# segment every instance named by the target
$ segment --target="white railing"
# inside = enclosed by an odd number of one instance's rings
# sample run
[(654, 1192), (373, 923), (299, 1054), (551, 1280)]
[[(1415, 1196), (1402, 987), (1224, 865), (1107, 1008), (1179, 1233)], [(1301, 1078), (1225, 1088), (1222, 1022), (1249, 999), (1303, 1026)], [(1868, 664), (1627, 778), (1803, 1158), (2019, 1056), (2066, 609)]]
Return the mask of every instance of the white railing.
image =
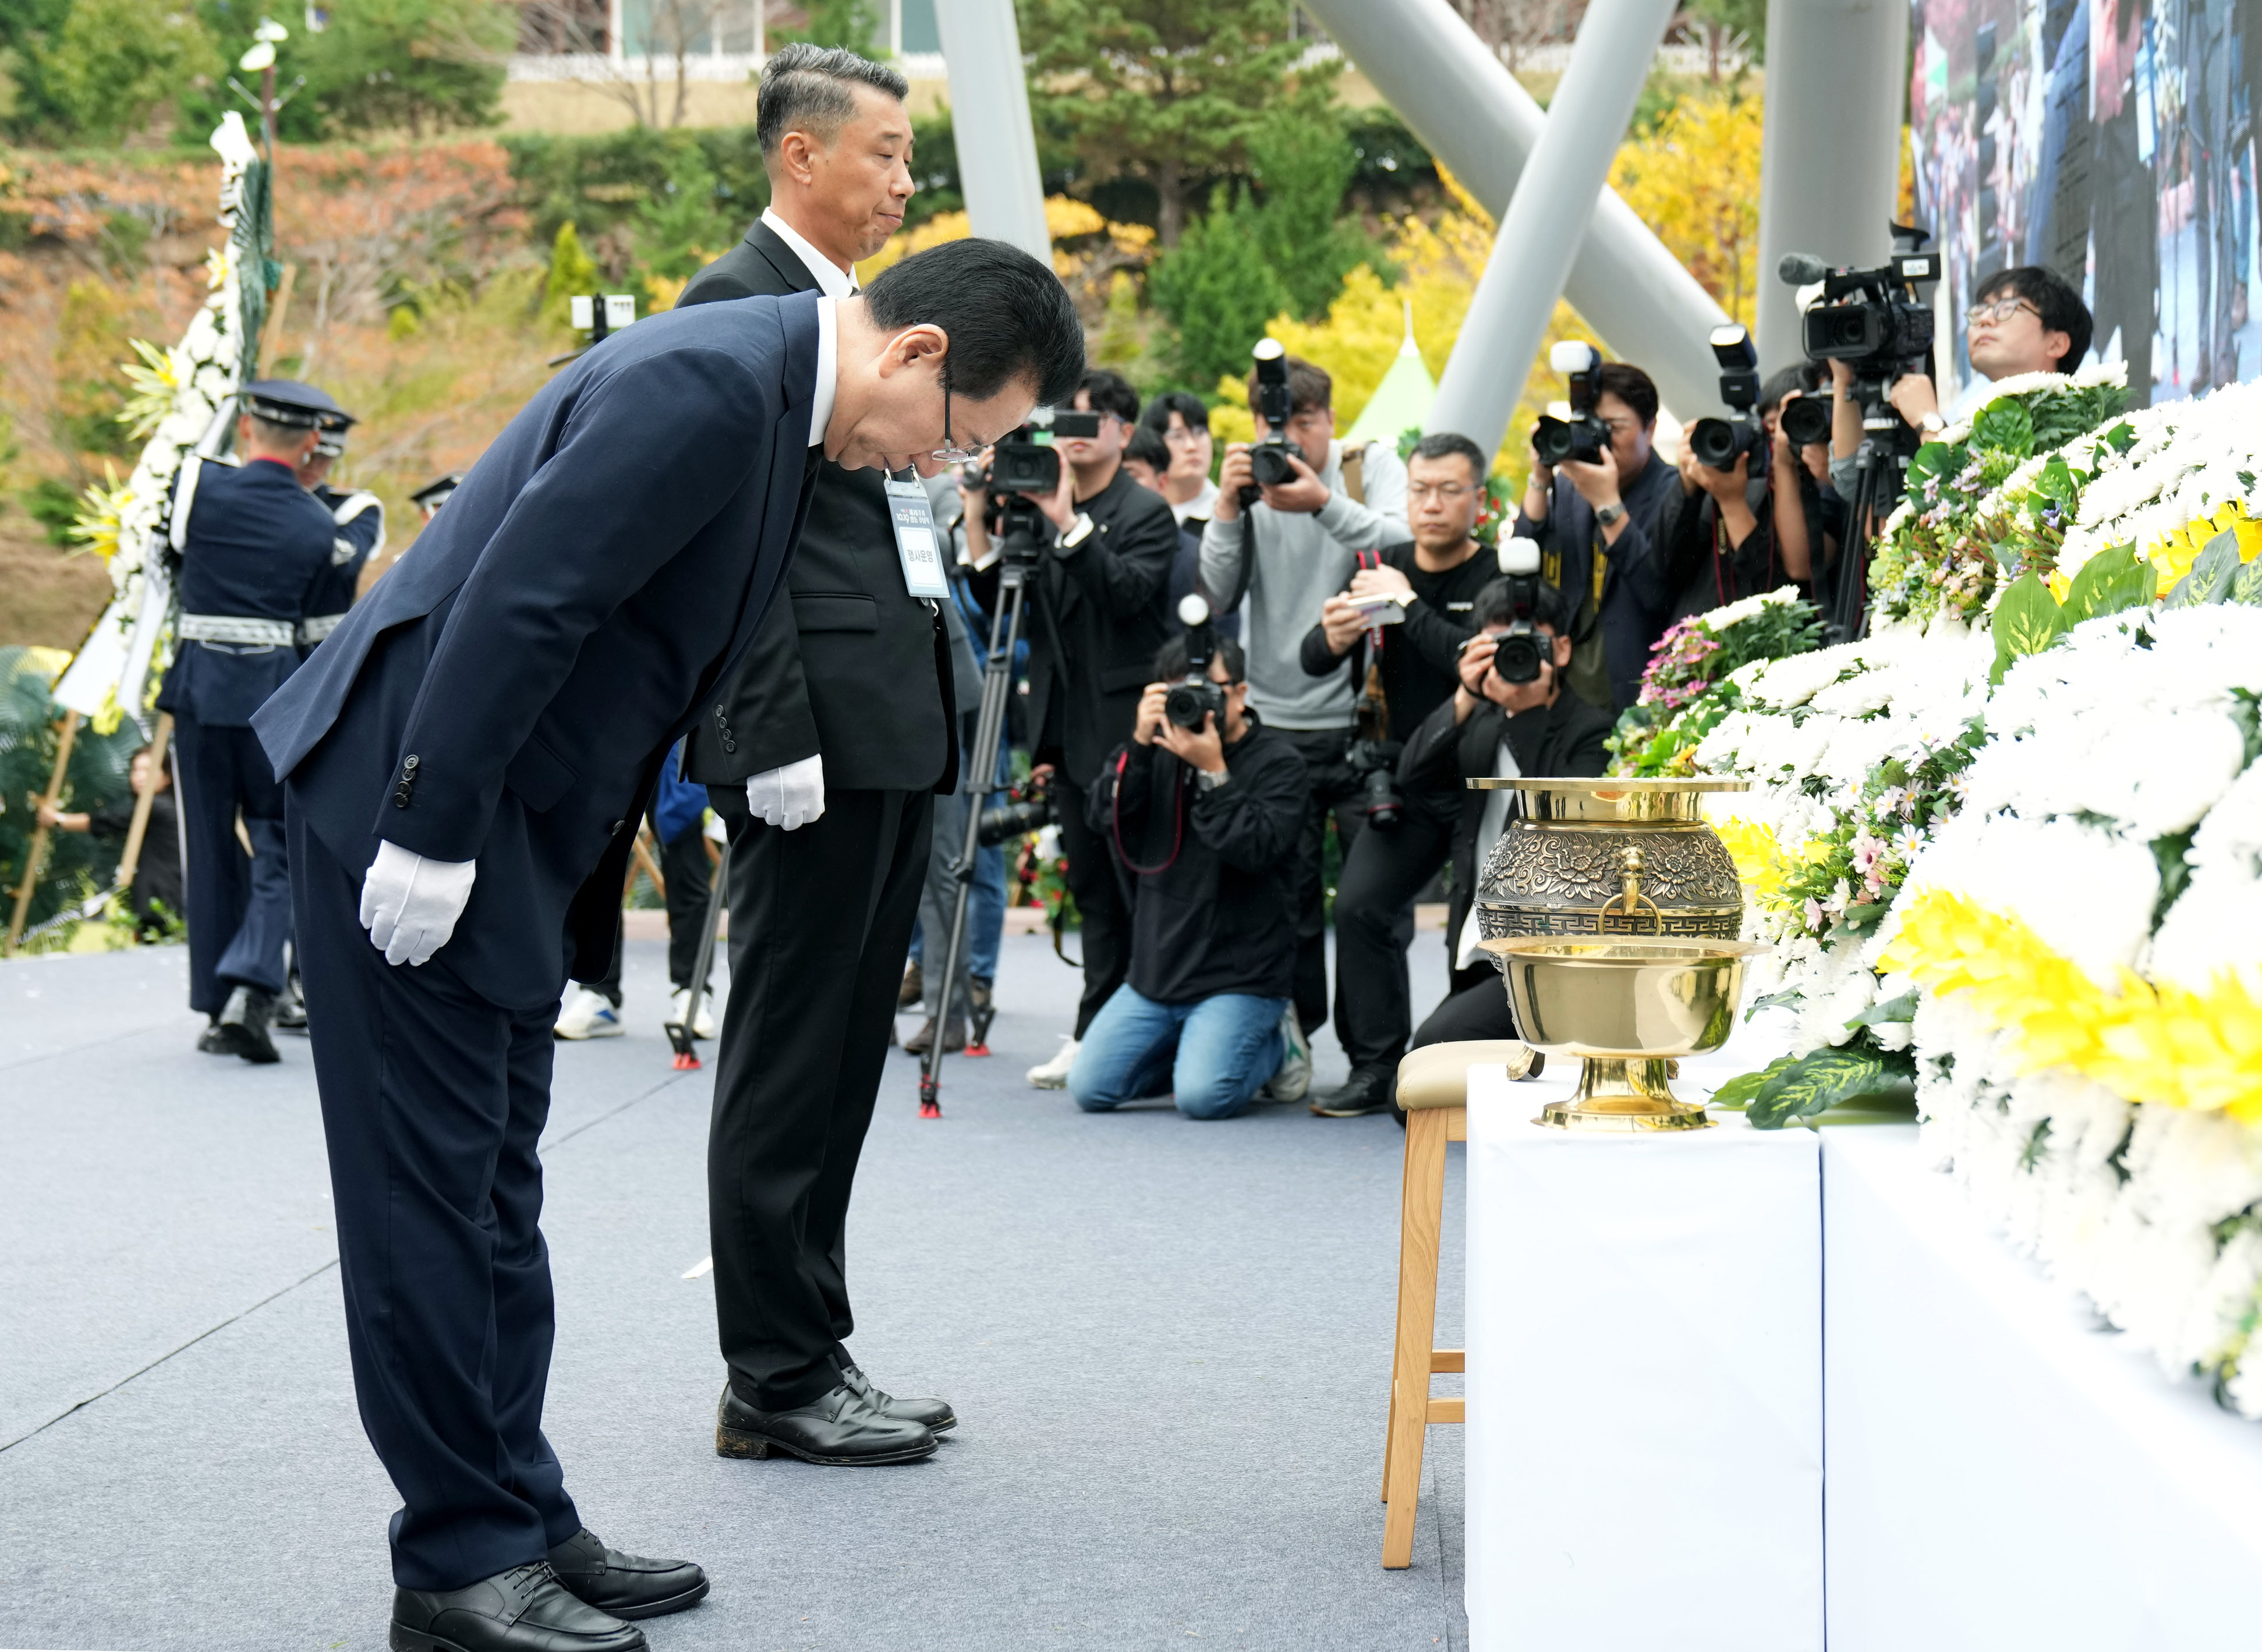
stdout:
[[(622, 79), (673, 81), (678, 73), (674, 55), (616, 56), (592, 53), (515, 54), (508, 63), (508, 78), (514, 82), (606, 82)], [(765, 58), (760, 53), (687, 53), (682, 68), (686, 79), (705, 82), (739, 82), (759, 74)], [(946, 79), (946, 62), (940, 53), (902, 54), (891, 61), (913, 82)]]

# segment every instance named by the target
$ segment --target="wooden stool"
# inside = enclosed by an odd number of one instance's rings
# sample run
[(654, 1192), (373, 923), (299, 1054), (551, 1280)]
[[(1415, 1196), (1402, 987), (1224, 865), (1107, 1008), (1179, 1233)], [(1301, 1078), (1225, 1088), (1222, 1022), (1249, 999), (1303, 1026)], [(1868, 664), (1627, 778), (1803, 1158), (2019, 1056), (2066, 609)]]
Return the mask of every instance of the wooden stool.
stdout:
[(1430, 1395), (1431, 1374), (1465, 1371), (1465, 1351), (1433, 1347), (1446, 1143), (1467, 1140), (1466, 1076), (1471, 1065), (1506, 1065), (1510, 1078), (1524, 1078), (1533, 1066), (1535, 1052), (1517, 1040), (1444, 1042), (1412, 1050), (1399, 1064), (1396, 1102), (1407, 1113), (1397, 1323), (1382, 1490), (1387, 1505), (1382, 1564), (1387, 1569), (1409, 1568), (1427, 1425), (1464, 1423), (1464, 1399)]

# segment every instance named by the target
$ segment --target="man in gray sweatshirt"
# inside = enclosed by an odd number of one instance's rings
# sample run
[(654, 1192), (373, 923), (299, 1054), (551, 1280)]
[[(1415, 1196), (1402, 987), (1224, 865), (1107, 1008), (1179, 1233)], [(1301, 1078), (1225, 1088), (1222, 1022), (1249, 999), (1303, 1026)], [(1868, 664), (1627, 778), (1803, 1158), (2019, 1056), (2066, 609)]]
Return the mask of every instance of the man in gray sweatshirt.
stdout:
[[(1306, 1035), (1328, 1019), (1322, 862), (1325, 820), (1332, 811), (1345, 853), (1365, 823), (1362, 780), (1347, 761), (1358, 688), (1344, 672), (1315, 679), (1300, 665), (1300, 646), (1327, 599), (1345, 588), (1362, 553), (1408, 540), (1405, 467), (1390, 444), (1379, 442), (1348, 451), (1335, 439), (1331, 380), (1324, 370), (1289, 356), (1291, 411), (1284, 432), (1296, 450), (1293, 481), (1263, 489), (1262, 499), (1244, 512), (1240, 490), (1253, 484), (1247, 444), (1228, 444), (1200, 555), (1201, 584), (1221, 612), (1240, 601), (1250, 703), (1265, 726), (1283, 735), (1302, 758), (1313, 784), (1300, 840), (1298, 950), (1293, 1010)], [(1270, 433), (1261, 415), (1255, 423), (1260, 441)], [(1250, 387), (1252, 407), (1257, 392), (1252, 372)]]

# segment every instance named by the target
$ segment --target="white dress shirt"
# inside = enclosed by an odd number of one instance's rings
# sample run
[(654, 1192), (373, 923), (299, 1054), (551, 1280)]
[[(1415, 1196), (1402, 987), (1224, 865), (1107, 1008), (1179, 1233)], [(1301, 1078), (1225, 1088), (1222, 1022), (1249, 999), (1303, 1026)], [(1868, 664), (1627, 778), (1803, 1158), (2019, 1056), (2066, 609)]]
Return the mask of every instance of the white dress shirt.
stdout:
[(766, 208), (760, 219), (796, 254), (819, 288), (818, 322), (819, 336), (810, 428), (810, 446), (822, 446), (834, 403), (838, 370), (838, 334), (837, 301), (857, 292), (853, 269), (846, 270), (835, 264), (772, 210)]
[(782, 219), (774, 210), (765, 209), (760, 220), (776, 233), (799, 257), (824, 294), (836, 299), (852, 295), (857, 289), (854, 271), (837, 265)]

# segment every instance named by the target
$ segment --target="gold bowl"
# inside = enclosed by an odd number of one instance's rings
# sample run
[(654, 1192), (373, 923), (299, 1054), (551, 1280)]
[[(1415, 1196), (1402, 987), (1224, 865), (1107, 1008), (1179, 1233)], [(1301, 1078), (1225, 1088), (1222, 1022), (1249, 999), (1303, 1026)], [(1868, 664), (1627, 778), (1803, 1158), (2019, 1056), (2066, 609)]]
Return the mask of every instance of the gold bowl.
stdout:
[(1668, 1087), (1675, 1058), (1717, 1050), (1733, 1032), (1746, 961), (1769, 949), (1764, 943), (1726, 941), (1511, 938), (1482, 942), (1499, 961), (1523, 1040), (1545, 1054), (1584, 1059), (1580, 1085), (1569, 1101), (1549, 1104), (1536, 1122), (1555, 1128), (1623, 1132), (1705, 1128), (1712, 1123), (1702, 1106), (1681, 1102)]

